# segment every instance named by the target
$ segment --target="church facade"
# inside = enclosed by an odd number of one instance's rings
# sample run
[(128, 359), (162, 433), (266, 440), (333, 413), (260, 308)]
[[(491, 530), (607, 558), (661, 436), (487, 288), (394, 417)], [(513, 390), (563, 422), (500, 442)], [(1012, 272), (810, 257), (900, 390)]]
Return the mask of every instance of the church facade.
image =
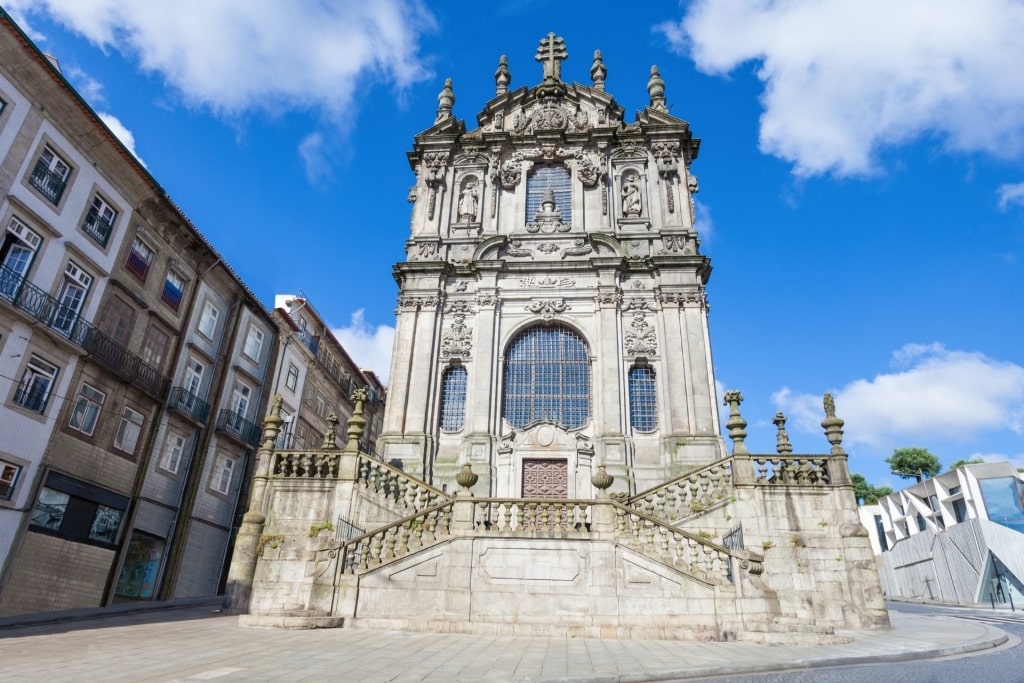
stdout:
[(511, 76), (504, 56), (495, 75), (496, 95), (478, 116), (478, 127), (471, 131), (450, 112), (454, 95), (449, 81), (442, 92), (435, 125), (416, 137), (409, 159), (418, 179), (409, 196), (414, 204), (406, 261), (394, 267), (400, 288), (388, 410), (381, 441), (383, 458), (442, 488), (454, 486), (454, 475), (467, 461), (481, 477), (473, 491), (488, 495), (590, 497), (596, 462), (616, 476), (615, 490), (636, 492), (724, 456), (709, 343), (705, 287), (712, 268), (700, 253), (692, 200), (698, 182), (689, 170), (700, 146), (686, 122), (668, 114), (663, 83), (655, 67), (647, 84), (651, 102), (632, 124), (604, 85), (607, 70), (598, 51), (591, 67), (592, 86), (562, 82), (559, 70), (567, 50), (552, 34), (537, 49), (544, 80), (536, 87), (509, 88)]
[(699, 250), (692, 200), (698, 185), (689, 168), (700, 149), (686, 122), (669, 114), (657, 68), (646, 81), (650, 102), (631, 124), (604, 86), (607, 70), (598, 51), (590, 69), (592, 85), (564, 82), (560, 71), (567, 52), (562, 40), (549, 33), (537, 49), (543, 75), (539, 85), (511, 90), (508, 62), (502, 57), (495, 75), (496, 96), (486, 104), (473, 131), (453, 116), (454, 90), (446, 81), (433, 126), (416, 137), (409, 159), (416, 178), (407, 257), (394, 270), (400, 289), (390, 386), (377, 455), (361, 451), (366, 395), (358, 393), (343, 437), (328, 429), (319, 448), (283, 449), (275, 442), (286, 422), (280, 395), (273, 402), (228, 579), (227, 604), (249, 626), (374, 628), (505, 635), (732, 640), (803, 643), (847, 642), (838, 629), (884, 628), (889, 624), (867, 535), (859, 522), (836, 406), (826, 394), (822, 426), (830, 449), (824, 454), (794, 454), (781, 413), (775, 416), (778, 449), (772, 454), (749, 454), (739, 391), (724, 393), (731, 454), (720, 431), (704, 294), (711, 266)]

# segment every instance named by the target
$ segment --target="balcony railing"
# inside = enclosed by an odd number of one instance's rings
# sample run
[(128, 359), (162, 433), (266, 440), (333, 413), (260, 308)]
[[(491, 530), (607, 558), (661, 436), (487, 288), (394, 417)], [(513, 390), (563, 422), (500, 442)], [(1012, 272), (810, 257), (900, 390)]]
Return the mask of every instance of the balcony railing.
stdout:
[(82, 318), (75, 309), (65, 306), (41, 289), (26, 281), (23, 276), (4, 266), (0, 266), (0, 298), (9, 302), (89, 353), (90, 357), (158, 399), (163, 400), (170, 385), (171, 379)]
[(216, 424), (216, 429), (225, 433), (250, 446), (258, 446), (262, 430), (261, 426), (253, 423), (242, 416), (230, 410), (224, 409), (219, 412)]
[(47, 404), (50, 393), (50, 386), (48, 383), (44, 385), (33, 383), (20, 385), (16, 392), (14, 398), (15, 403), (31, 411), (42, 414)]
[(94, 208), (89, 210), (82, 226), (83, 231), (97, 242), (102, 247), (106, 246), (113, 227), (113, 223), (100, 216), (98, 211)]
[(67, 184), (67, 180), (66, 175), (51, 170), (46, 162), (40, 159), (37, 163), (30, 177), (30, 183), (52, 203), (58, 205)]
[(183, 387), (175, 387), (171, 389), (170, 395), (168, 401), (170, 407), (199, 422), (205, 422), (209, 414), (210, 408), (208, 403)]

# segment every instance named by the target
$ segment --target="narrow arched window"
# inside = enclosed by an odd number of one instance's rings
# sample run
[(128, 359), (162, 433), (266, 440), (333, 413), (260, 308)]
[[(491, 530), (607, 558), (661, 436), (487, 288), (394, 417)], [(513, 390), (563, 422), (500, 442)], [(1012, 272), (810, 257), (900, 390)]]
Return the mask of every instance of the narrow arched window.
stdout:
[(447, 432), (456, 432), (463, 429), (465, 416), (466, 393), (468, 373), (464, 366), (449, 367), (444, 373), (442, 377), (441, 406), (441, 430)]
[(645, 366), (635, 366), (629, 370), (628, 383), (630, 418), (631, 427), (639, 432), (653, 432), (657, 426), (657, 412), (655, 374), (652, 368)]
[(506, 356), (504, 376), (504, 416), (513, 427), (525, 428), (537, 422), (548, 420), (568, 429), (581, 428), (590, 417), (590, 361), (586, 344), (576, 332), (561, 326), (531, 328), (521, 333), (510, 343)]
[(561, 222), (565, 224), (572, 224), (571, 201), (571, 181), (569, 172), (561, 166), (547, 165), (542, 165), (535, 168), (528, 178), (527, 183), (527, 222), (535, 221), (536, 213), (541, 207), (545, 191), (551, 190), (554, 196), (554, 201), (561, 215)]

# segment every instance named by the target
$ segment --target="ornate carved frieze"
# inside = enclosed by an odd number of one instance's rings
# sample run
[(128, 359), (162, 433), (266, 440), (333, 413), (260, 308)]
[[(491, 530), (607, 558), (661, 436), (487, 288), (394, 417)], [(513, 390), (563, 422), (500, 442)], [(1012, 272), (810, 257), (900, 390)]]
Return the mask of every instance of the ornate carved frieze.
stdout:
[(405, 310), (427, 309), (436, 308), (440, 302), (439, 297), (430, 295), (400, 295), (398, 300), (399, 308)]
[(676, 254), (681, 253), (685, 255), (691, 255), (695, 253), (695, 247), (694, 240), (689, 235), (662, 235), (661, 239), (663, 246), (659, 253), (662, 254)]
[(582, 108), (563, 101), (557, 96), (541, 97), (538, 103), (530, 109), (517, 112), (513, 118), (512, 130), (519, 135), (529, 134), (536, 130), (566, 130), (570, 132), (583, 132), (589, 129), (590, 123), (587, 114)]
[(564, 259), (568, 256), (581, 256), (593, 253), (593, 247), (583, 238), (573, 240), (573, 246), (562, 249), (561, 258)]
[(521, 278), (519, 282), (522, 288), (561, 288), (574, 287), (577, 281), (572, 278), (566, 277), (557, 278), (552, 276), (545, 276), (540, 278), (530, 277)]
[(550, 254), (556, 252), (559, 248), (557, 244), (553, 243), (542, 243), (537, 246), (538, 251), (546, 254)]
[(430, 194), (428, 204), (428, 218), (433, 220), (436, 206), (436, 197), (437, 191), (444, 183), (445, 170), (448, 162), (449, 156), (449, 152), (429, 152), (424, 154), (423, 161), (425, 182), (430, 190)]
[(691, 304), (706, 305), (706, 294), (702, 291), (658, 291), (656, 294), (659, 302), (663, 304), (673, 304), (678, 305)]
[(641, 312), (633, 313), (633, 318), (630, 324), (630, 331), (625, 332), (624, 339), (625, 352), (629, 355), (653, 355), (657, 353), (657, 343), (655, 331), (651, 325), (647, 322), (645, 314)]
[(445, 308), (445, 313), (456, 313), (461, 314), (473, 312), (470, 302), (466, 300), (457, 300), (455, 301), (449, 301)]
[(543, 320), (551, 320), (555, 314), (560, 314), (571, 309), (571, 306), (562, 299), (536, 299), (526, 304), (525, 309), (530, 312), (541, 315)]
[(465, 358), (469, 356), (472, 348), (472, 331), (465, 323), (466, 314), (456, 313), (447, 330), (442, 336), (441, 353), (444, 358), (456, 357)]
[(497, 296), (492, 293), (482, 293), (477, 295), (477, 304), (482, 307), (493, 308), (497, 303)]
[(523, 258), (532, 257), (533, 253), (532, 249), (523, 248), (521, 240), (511, 240), (504, 248), (502, 252), (504, 255), (515, 258)]
[(643, 297), (635, 296), (626, 298), (623, 302), (622, 306), (622, 310), (652, 311), (656, 309), (654, 302)]
[(421, 241), (413, 244), (409, 249), (409, 260), (436, 260), (438, 251), (438, 242)]
[(599, 290), (595, 300), (600, 308), (607, 308), (611, 307), (618, 308), (621, 304), (623, 298), (621, 293), (617, 290)]

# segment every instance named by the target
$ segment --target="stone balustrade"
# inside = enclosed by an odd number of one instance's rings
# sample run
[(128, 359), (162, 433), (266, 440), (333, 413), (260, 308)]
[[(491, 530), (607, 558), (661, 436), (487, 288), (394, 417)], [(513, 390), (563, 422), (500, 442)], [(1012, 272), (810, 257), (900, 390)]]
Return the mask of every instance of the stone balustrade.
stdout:
[(414, 478), (402, 471), (363, 453), (358, 453), (356, 481), (367, 490), (373, 491), (400, 506), (413, 511), (426, 509), (439, 502), (452, 500), (444, 492)]
[(297, 479), (337, 479), (339, 474), (339, 464), (342, 454), (339, 450), (332, 451), (274, 451), (271, 473), (274, 478)]
[[(338, 558), (338, 571), (342, 574), (356, 574), (364, 572), (444, 540), (451, 536), (452, 502), (447, 502), (431, 507), (414, 516), (403, 519), (355, 538), (338, 547), (318, 551), (318, 556), (326, 555), (327, 559)], [(318, 562), (325, 558), (317, 557)]]
[(733, 558), (734, 552), (698, 534), (692, 534), (668, 525), (657, 519), (613, 501), (615, 516), (614, 528), (616, 541), (663, 563), (681, 570), (697, 579), (710, 584), (724, 585), (733, 581)]
[(727, 500), (732, 496), (731, 477), (731, 468), (728, 460), (721, 460), (702, 468), (683, 475), (671, 481), (635, 495), (627, 500), (627, 505), (648, 515), (674, 524), (688, 517), (703, 513), (717, 504)]
[(761, 455), (751, 455), (754, 468), (754, 484), (761, 486), (828, 486), (834, 483), (830, 469), (833, 459), (825, 455), (789, 455), (783, 456)]
[(557, 534), (588, 535), (591, 531), (594, 501), (584, 500), (524, 499), (505, 499), (488, 498), (474, 500), (474, 526), (478, 534), (511, 534), (519, 536), (531, 536)]

